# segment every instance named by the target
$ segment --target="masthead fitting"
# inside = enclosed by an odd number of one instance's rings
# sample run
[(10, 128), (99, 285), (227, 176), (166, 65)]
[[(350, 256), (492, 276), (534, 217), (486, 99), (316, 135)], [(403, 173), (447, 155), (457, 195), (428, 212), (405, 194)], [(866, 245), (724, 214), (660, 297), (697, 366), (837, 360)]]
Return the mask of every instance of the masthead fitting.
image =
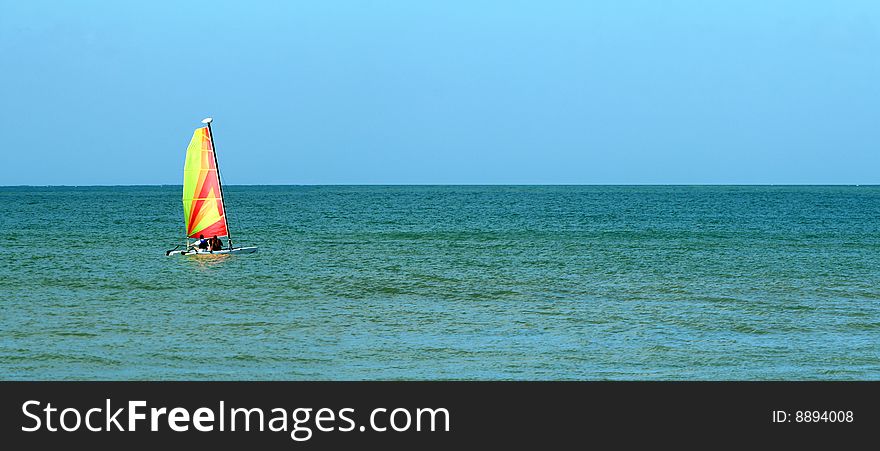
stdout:
[(213, 120), (213, 118), (211, 117), (207, 117), (201, 121), (202, 123), (207, 124), (211, 123)]

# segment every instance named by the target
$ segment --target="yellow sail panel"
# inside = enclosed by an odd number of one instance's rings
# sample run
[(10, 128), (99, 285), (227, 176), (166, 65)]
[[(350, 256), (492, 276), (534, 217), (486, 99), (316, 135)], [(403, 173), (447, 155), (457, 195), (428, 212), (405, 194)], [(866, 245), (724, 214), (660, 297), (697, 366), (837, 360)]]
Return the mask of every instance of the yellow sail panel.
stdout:
[(184, 216), (187, 236), (197, 238), (200, 234), (207, 237), (218, 236), (227, 236), (228, 232), (217, 167), (211, 137), (207, 127), (202, 127), (195, 130), (191, 141), (187, 149), (184, 171), (183, 194), (183, 202)]

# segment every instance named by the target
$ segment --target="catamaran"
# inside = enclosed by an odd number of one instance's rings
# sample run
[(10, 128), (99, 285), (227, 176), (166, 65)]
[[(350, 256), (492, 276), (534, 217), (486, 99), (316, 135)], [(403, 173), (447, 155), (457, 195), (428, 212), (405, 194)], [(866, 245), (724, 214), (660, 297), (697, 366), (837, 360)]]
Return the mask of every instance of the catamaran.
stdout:
[[(197, 128), (194, 133), (187, 150), (184, 168), (183, 195), (183, 206), (186, 235), (184, 249), (179, 245), (172, 250), (166, 251), (166, 255), (197, 255), (242, 254), (257, 252), (257, 247), (234, 247), (227, 221), (227, 212), (224, 200), (219, 169), (211, 126), (213, 119), (209, 117), (201, 121), (206, 126)], [(215, 235), (218, 239), (226, 238), (229, 245), (216, 250), (198, 248), (199, 238), (212, 239)], [(188, 238), (196, 238), (196, 242), (189, 242)]]

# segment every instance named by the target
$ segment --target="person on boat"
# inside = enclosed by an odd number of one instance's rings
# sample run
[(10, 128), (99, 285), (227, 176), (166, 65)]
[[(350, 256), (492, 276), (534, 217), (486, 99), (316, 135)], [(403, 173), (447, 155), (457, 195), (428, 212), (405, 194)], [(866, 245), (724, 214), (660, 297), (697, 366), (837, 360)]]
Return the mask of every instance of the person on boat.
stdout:
[(196, 247), (201, 250), (205, 250), (208, 249), (209, 244), (209, 240), (205, 239), (204, 235), (200, 235), (199, 240), (191, 245), (192, 246)]
[(214, 237), (209, 240), (209, 250), (212, 251), (218, 251), (222, 249), (222, 243), (216, 235)]

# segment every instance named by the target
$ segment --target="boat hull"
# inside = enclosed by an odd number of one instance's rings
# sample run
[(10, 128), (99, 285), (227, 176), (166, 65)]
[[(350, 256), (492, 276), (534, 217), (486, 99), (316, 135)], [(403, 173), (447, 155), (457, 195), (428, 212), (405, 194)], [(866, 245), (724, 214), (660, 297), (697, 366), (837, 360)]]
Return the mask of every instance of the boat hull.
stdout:
[(257, 251), (257, 247), (239, 247), (241, 248), (224, 249), (216, 251), (212, 251), (191, 249), (186, 251), (182, 250), (171, 251), (166, 254), (169, 256), (200, 256), (215, 255), (238, 254), (249, 254)]

